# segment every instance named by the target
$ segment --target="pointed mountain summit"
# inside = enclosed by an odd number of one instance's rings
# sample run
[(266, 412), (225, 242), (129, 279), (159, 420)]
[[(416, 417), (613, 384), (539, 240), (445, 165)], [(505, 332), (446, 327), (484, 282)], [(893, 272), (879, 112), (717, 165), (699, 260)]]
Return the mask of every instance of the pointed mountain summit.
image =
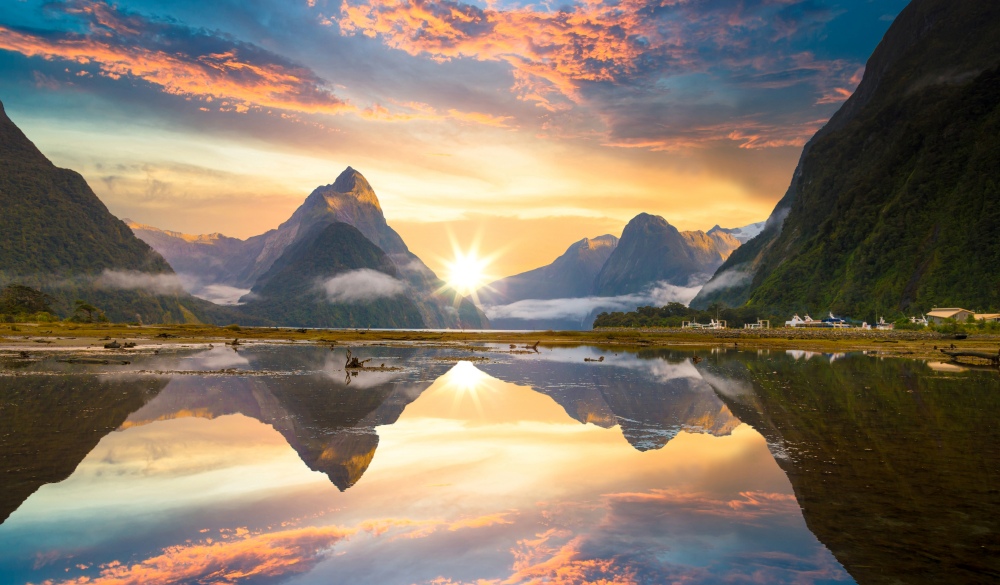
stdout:
[(691, 304), (701, 309), (716, 301), (733, 306), (748, 304), (776, 313), (829, 310), (872, 321), (877, 312), (916, 313), (936, 306), (968, 306), (980, 309), (1000, 308), (1000, 256), (1000, 192), (995, 181), (1000, 163), (1000, 3), (914, 0), (899, 14), (868, 61), (862, 81), (852, 96), (805, 146), (787, 192), (775, 208), (762, 233), (732, 255)]
[(618, 244), (618, 238), (612, 235), (605, 235), (594, 238), (585, 238), (572, 244), (566, 251), (549, 265), (496, 281), (481, 290), (479, 294), (481, 303), (491, 305), (506, 304), (526, 299), (552, 299), (582, 297), (589, 295), (593, 287), (594, 279)]
[(298, 261), (288, 256), (303, 253), (309, 246), (292, 247), (311, 234), (316, 235), (326, 226), (338, 223), (351, 225), (367, 240), (382, 251), (395, 267), (396, 275), (409, 286), (408, 294), (419, 310), (424, 326), (434, 328), (482, 328), (490, 326), (486, 317), (467, 299), (456, 300), (436, 292), (445, 284), (415, 255), (410, 251), (400, 236), (387, 224), (376, 194), (364, 175), (349, 166), (332, 183), (316, 188), (284, 223), (266, 233), (243, 240), (232, 238), (184, 235), (132, 223), (136, 234), (165, 256), (172, 265), (185, 268), (178, 270), (202, 286), (219, 284), (244, 290), (256, 288), (282, 257), (284, 265), (309, 266), (309, 260)]
[(602, 296), (609, 296), (638, 293), (659, 281), (678, 286), (689, 286), (693, 279), (705, 278), (717, 269), (733, 250), (739, 247), (739, 242), (729, 234), (717, 233), (710, 235), (700, 231), (681, 232), (661, 217), (642, 213), (631, 220), (624, 229), (620, 241), (595, 279), (594, 292)]

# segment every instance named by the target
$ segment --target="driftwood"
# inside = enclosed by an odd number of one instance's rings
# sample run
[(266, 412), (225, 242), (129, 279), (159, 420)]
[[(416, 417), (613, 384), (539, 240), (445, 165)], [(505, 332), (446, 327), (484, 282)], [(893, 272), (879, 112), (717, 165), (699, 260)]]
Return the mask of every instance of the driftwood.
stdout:
[(111, 342), (104, 345), (105, 350), (106, 349), (119, 349), (123, 346), (116, 340)]
[(604, 360), (604, 356), (600, 356), (599, 358), (593, 358), (585, 357), (584, 360), (586, 362), (603, 362)]
[(117, 365), (129, 365), (130, 361), (87, 358), (71, 358), (69, 359), (60, 359), (55, 361), (62, 363), (93, 365), (108, 365), (112, 364)]
[(371, 358), (363, 360), (359, 360), (357, 357), (353, 357), (350, 349), (347, 349), (347, 357), (345, 365), (345, 369), (362, 369), (367, 362), (371, 361)]
[(996, 354), (976, 351), (950, 351), (942, 348), (940, 351), (946, 355), (957, 361), (960, 358), (975, 358), (989, 361), (994, 365), (1000, 365), (1000, 351)]

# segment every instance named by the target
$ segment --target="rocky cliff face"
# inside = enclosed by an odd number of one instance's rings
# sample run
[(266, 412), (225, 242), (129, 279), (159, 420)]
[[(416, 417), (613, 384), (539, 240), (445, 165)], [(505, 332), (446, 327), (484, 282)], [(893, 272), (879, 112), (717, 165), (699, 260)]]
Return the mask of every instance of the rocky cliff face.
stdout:
[(996, 3), (915, 0), (899, 15), (867, 63), (866, 73), (856, 92), (806, 146), (785, 197), (777, 205), (762, 234), (734, 253), (691, 305), (702, 308), (717, 300), (736, 307), (747, 302), (773, 311), (832, 310), (859, 318), (873, 318), (876, 312), (918, 312), (936, 304), (948, 306), (1000, 307), (1000, 277), (995, 270), (1000, 246), (1000, 195), (995, 178), (1000, 159), (1000, 9)]

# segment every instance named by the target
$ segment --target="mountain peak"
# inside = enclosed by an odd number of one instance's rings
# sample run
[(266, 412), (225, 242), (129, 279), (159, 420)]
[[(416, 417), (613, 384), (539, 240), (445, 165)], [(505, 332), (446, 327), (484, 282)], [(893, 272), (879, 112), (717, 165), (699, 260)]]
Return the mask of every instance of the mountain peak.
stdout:
[(366, 186), (370, 187), (367, 182), (361, 174), (350, 166), (348, 166), (336, 179), (331, 188), (336, 192), (345, 193), (351, 192), (356, 186), (359, 180)]
[(0, 158), (7, 162), (22, 164), (26, 163), (43, 165), (47, 167), (55, 167), (34, 144), (7, 115), (1, 101), (0, 103)]
[(334, 210), (340, 208), (346, 200), (352, 199), (358, 202), (374, 206), (381, 214), (381, 206), (373, 189), (364, 176), (349, 165), (336, 179), (332, 184), (319, 187), (314, 191), (314, 195), (319, 194), (325, 201), (327, 206)]

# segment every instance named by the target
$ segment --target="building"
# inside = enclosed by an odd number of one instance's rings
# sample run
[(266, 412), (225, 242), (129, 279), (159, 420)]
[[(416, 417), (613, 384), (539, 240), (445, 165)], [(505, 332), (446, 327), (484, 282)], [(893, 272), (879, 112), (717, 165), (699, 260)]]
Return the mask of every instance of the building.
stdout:
[(975, 316), (975, 312), (960, 308), (935, 308), (927, 313), (926, 317), (929, 323), (939, 325), (945, 323), (947, 320), (952, 319), (959, 323), (963, 323), (967, 321), (968, 317)]
[(1000, 313), (975, 313), (975, 319), (987, 322), (1000, 322)]

